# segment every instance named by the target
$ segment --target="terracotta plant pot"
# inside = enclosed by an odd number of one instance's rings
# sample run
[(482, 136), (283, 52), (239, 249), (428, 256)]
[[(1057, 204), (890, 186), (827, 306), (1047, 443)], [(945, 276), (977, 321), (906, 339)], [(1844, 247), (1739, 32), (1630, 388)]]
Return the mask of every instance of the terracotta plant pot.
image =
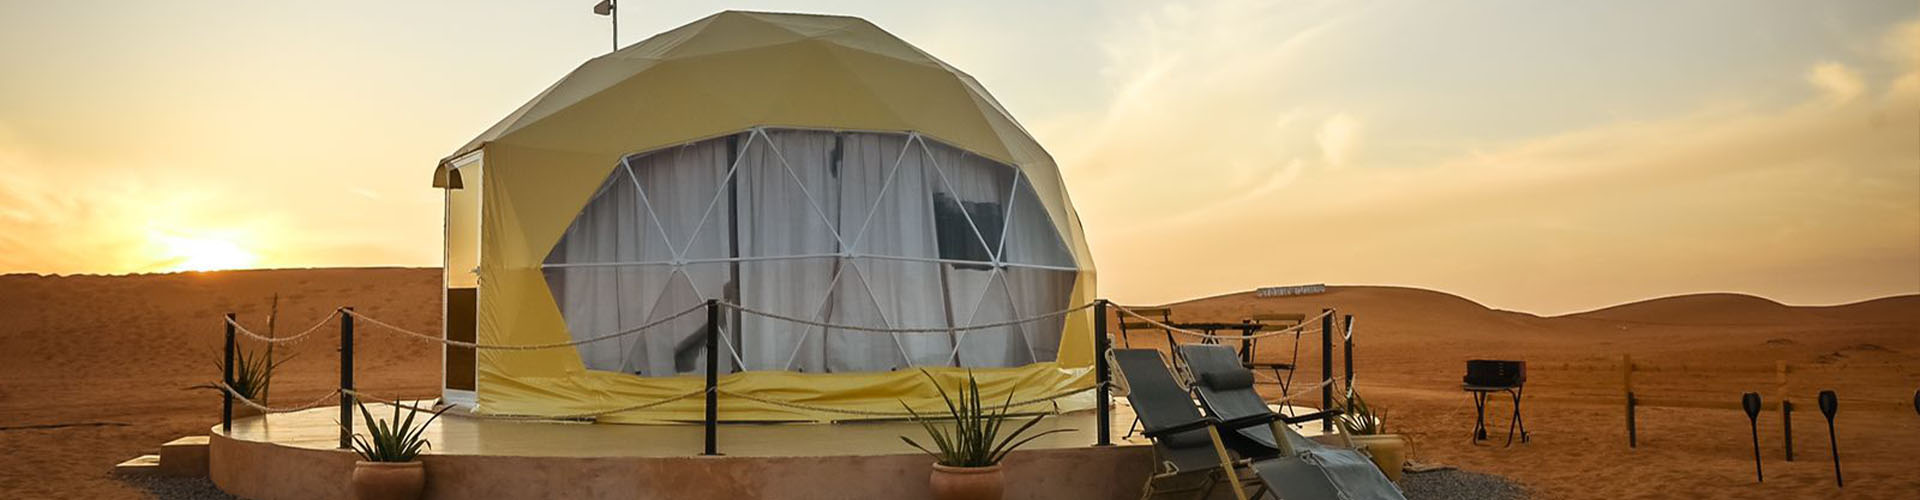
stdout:
[(1389, 479), (1395, 482), (1400, 481), (1407, 456), (1408, 442), (1404, 436), (1396, 434), (1380, 434), (1376, 435), (1352, 435), (1353, 444), (1369, 451), (1372, 460)]
[(357, 461), (352, 474), (351, 485), (354, 500), (415, 500), (421, 496), (426, 478), (423, 463), (418, 461), (404, 462), (379, 462)]
[(930, 488), (935, 500), (998, 500), (1002, 498), (1004, 489), (1004, 480), (1001, 466), (997, 464), (986, 467), (951, 467), (934, 463), (930, 479)]

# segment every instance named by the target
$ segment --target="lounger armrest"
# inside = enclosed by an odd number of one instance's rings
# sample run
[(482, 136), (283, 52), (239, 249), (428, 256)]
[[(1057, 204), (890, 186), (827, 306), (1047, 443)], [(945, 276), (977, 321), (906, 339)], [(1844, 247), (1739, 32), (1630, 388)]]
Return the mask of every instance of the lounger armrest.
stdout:
[(1166, 436), (1205, 428), (1215, 424), (1216, 420), (1209, 417), (1203, 417), (1195, 420), (1163, 428), (1145, 430), (1141, 433), (1151, 439), (1160, 439)]
[(1280, 415), (1269, 413), (1251, 415), (1221, 422), (1218, 426), (1223, 430), (1235, 430), (1248, 427), (1266, 425), (1274, 421), (1284, 419)]
[(1289, 424), (1296, 424), (1334, 418), (1345, 413), (1339, 409), (1329, 409), (1311, 413), (1288, 417), (1283, 415), (1279, 418)]

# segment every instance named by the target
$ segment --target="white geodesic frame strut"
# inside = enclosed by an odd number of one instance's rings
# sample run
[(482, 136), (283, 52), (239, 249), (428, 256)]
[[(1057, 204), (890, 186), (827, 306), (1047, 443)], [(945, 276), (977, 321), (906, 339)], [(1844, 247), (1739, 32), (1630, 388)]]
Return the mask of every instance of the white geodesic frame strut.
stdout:
[[(648, 212), (642, 223), (650, 222), (671, 256), (665, 261), (654, 260), (546, 263), (541, 269), (665, 266), (673, 268), (662, 287), (671, 288), (675, 279), (684, 279), (697, 297), (709, 297), (686, 271), (688, 265), (835, 258), (847, 264), (835, 268), (811, 320), (819, 324), (831, 307), (844, 271), (851, 267), (877, 316), (889, 328), (899, 327), (874, 292), (861, 259), (869, 259), (956, 265), (989, 265), (990, 272), (963, 323), (956, 314), (947, 320), (953, 347), (944, 362), (955, 363), (968, 331), (962, 329), (977, 323), (988, 297), (994, 294), (995, 280), (1015, 318), (1024, 315), (1005, 274), (1007, 268), (1078, 272), (1078, 267), (1010, 262), (1006, 259), (1007, 241), (1022, 207), (1018, 202), (1023, 185), (1029, 185), (1024, 171), (994, 160), (992, 164), (1013, 170), (997, 245), (989, 245), (971, 211), (959, 210), (973, 236), (990, 259), (986, 261), (862, 253), (861, 245), (879, 210), (895, 186), (895, 180), (908, 154), (914, 153), (916, 144), (938, 182), (948, 192), (958, 193), (926, 138), (917, 132), (860, 131), (873, 134), (904, 135), (906, 139), (857, 231), (849, 242), (796, 172), (764, 126), (747, 130), (747, 139), (736, 148), (733, 160), (717, 184), (723, 186), (733, 182), (756, 140), (764, 140), (771, 153), (800, 192), (810, 208), (843, 251), (834, 253), (687, 259), (726, 192), (723, 187), (714, 194), (682, 245), (675, 246), (629, 159), (637, 155), (623, 155), (617, 175), (624, 174), (638, 197), (636, 208)], [(799, 334), (787, 361), (778, 369), (790, 370), (816, 328), (825, 331), (824, 326), (796, 325)], [(1040, 358), (1025, 324), (1013, 324), (1032, 361)], [(889, 334), (904, 362), (914, 363), (897, 332)], [(732, 357), (744, 372), (749, 367), (729, 339), (724, 339)], [(1065, 237), (1055, 232), (1053, 237), (1068, 261), (1075, 260), (1067, 248)], [(670, 294), (663, 290), (652, 309), (657, 310)], [(597, 199), (618, 182), (609, 182), (591, 199)], [(957, 290), (944, 286), (941, 292), (952, 300)], [(629, 348), (620, 361), (624, 367), (632, 354)], [(781, 130), (817, 130), (798, 127), (774, 127)], [(965, 149), (953, 148), (967, 155)]]

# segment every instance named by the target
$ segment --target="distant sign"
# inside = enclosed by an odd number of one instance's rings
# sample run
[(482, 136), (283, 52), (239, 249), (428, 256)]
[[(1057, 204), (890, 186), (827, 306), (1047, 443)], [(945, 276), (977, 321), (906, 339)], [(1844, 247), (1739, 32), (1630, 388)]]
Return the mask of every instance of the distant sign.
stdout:
[(1317, 294), (1326, 292), (1326, 285), (1322, 284), (1275, 287), (1265, 287), (1257, 289), (1256, 296), (1260, 298), (1268, 298), (1288, 296)]

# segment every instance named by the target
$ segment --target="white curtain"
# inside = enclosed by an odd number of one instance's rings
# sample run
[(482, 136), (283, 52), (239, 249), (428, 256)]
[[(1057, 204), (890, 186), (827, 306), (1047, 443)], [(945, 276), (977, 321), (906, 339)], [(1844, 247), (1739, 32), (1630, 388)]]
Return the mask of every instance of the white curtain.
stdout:
[[(911, 328), (946, 328), (947, 322), (938, 271), (936, 243), (931, 229), (932, 209), (927, 187), (930, 172), (922, 154), (920, 141), (902, 135), (843, 133), (840, 170), (842, 174), (840, 214), (854, 254), (867, 256), (845, 261), (841, 286), (836, 291), (834, 313), (838, 323)], [(944, 333), (877, 334), (869, 331), (826, 331), (827, 342), (835, 349), (829, 367), (836, 371), (885, 371), (918, 364), (944, 364), (952, 346)]]
[[(693, 307), (710, 298), (734, 301), (752, 309), (829, 324), (885, 328), (942, 328), (990, 323), (1035, 316), (1069, 307), (1075, 264), (1034, 193), (1013, 168), (937, 142), (907, 135), (774, 129), (744, 133), (629, 157), (606, 181), (548, 257), (546, 275), (575, 339), (628, 329)], [(1012, 366), (1055, 359), (1062, 319), (958, 333), (885, 333), (818, 327), (729, 310), (722, 324), (726, 369), (844, 372), (890, 371), (915, 365)], [(658, 377), (704, 370), (704, 314), (693, 314), (641, 335), (579, 346), (586, 367)]]
[[(740, 256), (753, 259), (739, 262), (742, 279), (737, 302), (747, 307), (791, 317), (818, 319), (834, 274), (836, 260), (828, 256), (841, 252), (834, 225), (818, 207), (836, 200), (839, 182), (830, 168), (835, 140), (832, 132), (777, 131), (755, 138), (752, 147), (746, 149), (739, 168), (738, 200)], [(803, 338), (806, 326), (752, 314), (742, 314), (741, 345), (748, 369), (783, 369), (798, 349), (815, 355), (795, 362), (792, 368), (812, 372), (819, 372), (819, 339)]]
[[(676, 259), (725, 258), (729, 240), (728, 213), (718, 207), (708, 214), (729, 167), (727, 141), (720, 139), (634, 156), (618, 166), (593, 200), (582, 211), (547, 258), (546, 276), (575, 340), (598, 336), (656, 321), (700, 304), (709, 294), (718, 295), (730, 279), (730, 268), (721, 264), (670, 265)], [(659, 376), (704, 370), (704, 315), (694, 313), (638, 335), (578, 346), (587, 368)]]

